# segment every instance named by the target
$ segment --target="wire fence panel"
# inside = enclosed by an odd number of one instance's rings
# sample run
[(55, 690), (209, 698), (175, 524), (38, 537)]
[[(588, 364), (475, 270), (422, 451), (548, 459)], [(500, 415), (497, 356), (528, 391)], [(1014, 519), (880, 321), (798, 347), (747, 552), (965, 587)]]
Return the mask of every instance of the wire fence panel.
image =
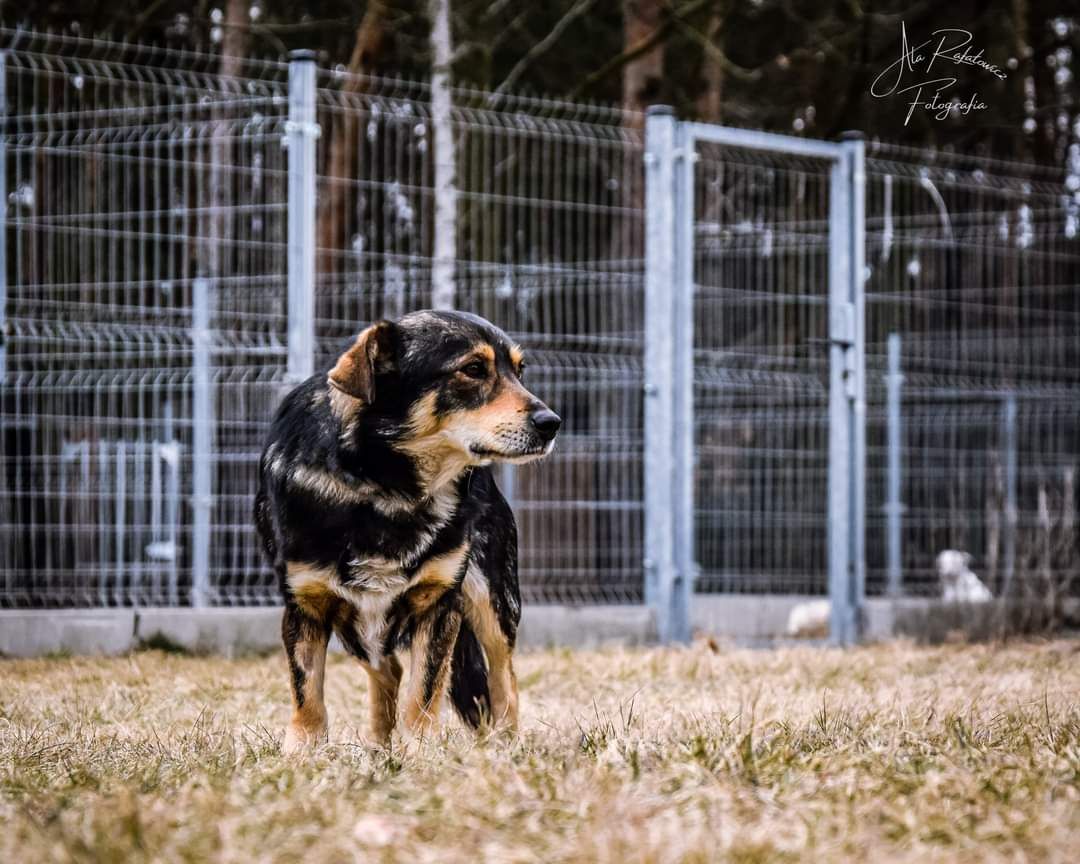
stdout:
[(829, 161), (700, 142), (695, 172), (696, 200), (694, 249), (695, 337), (694, 391), (696, 470), (696, 552), (700, 572), (696, 587), (699, 592), (783, 593), (823, 593), (827, 590), (826, 511), (828, 469)]
[[(9, 606), (186, 604), (191, 591), (194, 459), (207, 459), (212, 476), (211, 603), (267, 603), (275, 593), (252, 541), (250, 501), (259, 442), (281, 381), (285, 325), (285, 168), (281, 144), (285, 99), (281, 65), (269, 64), (245, 71), (256, 77), (216, 74), (217, 60), (81, 40), (9, 34), (5, 53), (7, 222), (6, 371), (3, 384), (2, 567), (1, 603)], [(205, 369), (215, 421), (210, 449), (193, 453), (194, 377), (201, 361)], [(210, 339), (199, 343), (193, 330), (199, 315), (204, 315)]]
[[(250, 519), (261, 439), (286, 384), (288, 63), (256, 63), (78, 39), (7, 32), (6, 41), (7, 359), (2, 408), (1, 605), (242, 604), (276, 602), (278, 589), (258, 550)], [(500, 324), (529, 350), (531, 384), (566, 420), (556, 453), (541, 466), (502, 470), (498, 476), (519, 516), (523, 594), (532, 601), (640, 602), (642, 589), (642, 149), (640, 129), (615, 110), (458, 90), (451, 120), (457, 155), (456, 253), (450, 267), (457, 303)], [(423, 85), (321, 71), (317, 91), (316, 369), (324, 369), (366, 322), (430, 306), (435, 232), (430, 93)], [(207, 596), (195, 598), (198, 546), (209, 544)], [(209, 465), (211, 496), (202, 502), (193, 478)], [(207, 540), (196, 532), (198, 507), (209, 507)], [(211, 445), (196, 453), (203, 424), (212, 424)]]
[(434, 123), (427, 86), (325, 73), (317, 95), (321, 129), (316, 310), (319, 368), (328, 367), (364, 322), (432, 306), (433, 271), (440, 266), (453, 285), (455, 304), (498, 323), (528, 350), (529, 385), (565, 418), (554, 455), (542, 464), (496, 470), (518, 517), (522, 591), (527, 600), (567, 602), (641, 602), (642, 592), (643, 179), (641, 134), (619, 111), (456, 89), (450, 122), (456, 150), (455, 257), (452, 262), (435, 261)]
[[(0, 398), (0, 606), (264, 604), (280, 599), (251, 529), (251, 504), (262, 437), (288, 378), (289, 65), (3, 30), (4, 336)], [(542, 465), (496, 470), (520, 521), (522, 589), (527, 601), (638, 603), (644, 598), (644, 118), (608, 108), (456, 89), (447, 116), (424, 84), (317, 71), (314, 368), (322, 371), (367, 322), (430, 306), (438, 297), (492, 319), (528, 348), (530, 385), (565, 418), (556, 452)], [(1080, 455), (1080, 208), (1073, 178), (1060, 171), (876, 145), (867, 146), (866, 250), (868, 591), (938, 592), (934, 558), (946, 547), (966, 551), (995, 594), (1064, 595), (1077, 586), (1076, 473)], [(829, 171), (826, 156), (769, 153), (699, 141), (693, 173), (695, 545), (699, 591), (824, 593), (827, 586)], [(898, 335), (902, 378), (887, 375), (887, 345)], [(434, 194), (442, 170), (449, 139), (454, 190)], [(899, 387), (895, 424), (889, 424), (889, 387)]]
[(997, 595), (1050, 597), (1067, 594), (1080, 575), (1075, 522), (1077, 469), (1080, 459), (1080, 225), (1075, 180), (1063, 171), (956, 155), (936, 154), (877, 144), (868, 151), (867, 221), (868, 435), (868, 591), (881, 592), (886, 587), (887, 484), (889, 439), (885, 417), (886, 342), (890, 333), (899, 334), (902, 372), (899, 449), (901, 568), (904, 592), (936, 595), (940, 589), (934, 558), (946, 548), (970, 553), (972, 568)]

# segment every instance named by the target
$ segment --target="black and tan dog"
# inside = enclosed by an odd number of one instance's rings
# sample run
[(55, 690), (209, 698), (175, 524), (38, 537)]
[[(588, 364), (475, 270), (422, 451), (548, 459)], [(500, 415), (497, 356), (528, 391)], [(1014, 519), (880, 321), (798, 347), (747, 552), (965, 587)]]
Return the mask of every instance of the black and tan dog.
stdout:
[(425, 311), (366, 328), (325, 377), (316, 376), (290, 392), (276, 413), (261, 461), (255, 509), (256, 525), (284, 592), (283, 638), (292, 680), (294, 711), (284, 742), (288, 752), (325, 740), (328, 725), (323, 699), (324, 658), (332, 631), (367, 670), (371, 687), (371, 728), (375, 742), (387, 743), (395, 724), (402, 668), (397, 655), (408, 648), (411, 663), (405, 710), (406, 725), (417, 734), (436, 722), (447, 682), (454, 708), (468, 725), (517, 725), (517, 686), (511, 659), (520, 612), (515, 518), (486, 467), (493, 461), (528, 462), (550, 453), (561, 419), (522, 385), (523, 354), (501, 330), (473, 314)]

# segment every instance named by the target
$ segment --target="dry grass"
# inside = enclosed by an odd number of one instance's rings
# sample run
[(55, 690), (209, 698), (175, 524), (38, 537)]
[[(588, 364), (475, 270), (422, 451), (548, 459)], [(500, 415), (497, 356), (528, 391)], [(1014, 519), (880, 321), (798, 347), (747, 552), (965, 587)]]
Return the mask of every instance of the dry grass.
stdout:
[(228, 661), (147, 652), (116, 660), (58, 659), (1, 662), (0, 753), (0, 860), (10, 862), (88, 860), (123, 861), (681, 861), (890, 860), (917, 861), (1074, 860), (1080, 839), (1080, 644), (1061, 642), (993, 647), (880, 647), (844, 653), (806, 648), (767, 652), (676, 650), (533, 653), (520, 658), (524, 729), (516, 741), (477, 741), (453, 722), (440, 739), (375, 751), (363, 744), (365, 677), (346, 657), (331, 658), (328, 684), (333, 742), (303, 761), (284, 758), (278, 749), (287, 712), (286, 678), (281, 657)]

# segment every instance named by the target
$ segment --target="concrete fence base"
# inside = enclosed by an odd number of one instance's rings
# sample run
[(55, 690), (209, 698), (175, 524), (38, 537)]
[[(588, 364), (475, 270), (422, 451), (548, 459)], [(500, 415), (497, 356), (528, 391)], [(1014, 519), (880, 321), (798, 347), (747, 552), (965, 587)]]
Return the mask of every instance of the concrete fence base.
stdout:
[[(117, 655), (142, 646), (170, 646), (194, 652), (230, 656), (279, 650), (280, 646), (281, 607), (163, 608), (115, 609), (0, 610), (0, 656), (35, 657), (53, 654), (94, 655)], [(656, 641), (656, 631), (651, 610), (641, 606), (598, 606), (578, 607), (539, 605), (524, 608), (518, 644), (526, 649), (559, 646), (590, 648), (611, 644), (645, 645)], [(341, 650), (333, 639), (331, 649)]]
[[(272, 651), (279, 649), (281, 609), (277, 607), (206, 608), (173, 608), (36, 610), (0, 610), (0, 656), (33, 657), (62, 653), (78, 655), (116, 655), (144, 646), (170, 646), (198, 653), (234, 655)], [(1022, 621), (1025, 609), (994, 603), (961, 607), (930, 598), (876, 599), (869, 599), (864, 608), (864, 640), (881, 641), (900, 636), (933, 643), (955, 637), (986, 638), (1001, 634), (1003, 623)], [(642, 606), (586, 606), (532, 605), (524, 608), (518, 646), (526, 649), (552, 647), (592, 648), (608, 645), (638, 646), (655, 643), (658, 634), (652, 610)], [(692, 608), (693, 631), (744, 644), (761, 644), (783, 639), (788, 616), (796, 605), (816, 598), (799, 595), (697, 595)], [(1075, 626), (1080, 610), (1075, 600), (1065, 611)]]

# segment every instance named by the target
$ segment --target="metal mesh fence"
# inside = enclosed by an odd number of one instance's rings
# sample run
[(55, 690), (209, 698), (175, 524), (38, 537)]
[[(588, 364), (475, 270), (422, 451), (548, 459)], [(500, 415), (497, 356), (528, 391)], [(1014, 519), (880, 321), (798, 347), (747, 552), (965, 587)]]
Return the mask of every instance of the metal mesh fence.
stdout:
[[(288, 65), (2, 31), (4, 69), (4, 366), (0, 403), (0, 606), (275, 603), (278, 591), (256, 545), (250, 513), (261, 438), (287, 378)], [(322, 370), (366, 322), (432, 305), (433, 271), (449, 272), (457, 305), (494, 320), (528, 348), (531, 386), (565, 417), (559, 447), (545, 464), (498, 471), (520, 523), (523, 592), (529, 601), (641, 602), (643, 581), (644, 187), (642, 118), (606, 108), (456, 89), (450, 118), (455, 152), (454, 259), (438, 260), (432, 98), (425, 84), (318, 72), (315, 367)], [(1072, 591), (1078, 569), (1075, 473), (1080, 454), (1080, 256), (1077, 194), (1065, 172), (875, 145), (867, 146), (867, 590), (936, 593), (935, 554), (945, 548), (964, 549), (997, 595), (1009, 580), (1039, 595)], [(826, 588), (828, 393), (829, 168), (824, 160), (699, 142), (693, 174), (695, 546), (699, 591), (823, 593)], [(888, 431), (886, 346), (891, 333), (900, 337), (899, 433)], [(192, 596), (195, 567), (210, 573), (205, 596)], [(889, 453), (899, 454), (899, 482), (890, 486)]]
[(1080, 569), (1075, 530), (1075, 475), (1080, 456), (1080, 228), (1075, 178), (1060, 170), (874, 144), (868, 151), (867, 218), (868, 540), (868, 591), (881, 592), (889, 586), (888, 533), (887, 338), (898, 333), (902, 381), (898, 383), (901, 428), (895, 442), (900, 461), (899, 555), (893, 568), (906, 593), (938, 593), (935, 554), (950, 547), (972, 554), (972, 567), (996, 595), (1011, 594), (1010, 579), (1020, 594), (1043, 597), (1068, 592)]
[[(557, 408), (565, 423), (555, 454), (542, 465), (500, 470), (500, 482), (518, 517), (522, 587), (527, 599), (575, 602), (641, 602), (643, 242), (641, 135), (619, 111), (456, 89), (451, 120), (456, 149), (457, 259), (451, 263), (457, 305), (497, 322), (528, 350), (530, 387)], [(391, 316), (431, 305), (435, 221), (431, 102), (426, 86), (326, 74), (318, 89), (318, 115), (323, 137), (320, 172), (316, 312), (319, 362), (326, 365), (355, 332), (356, 322)]]
[[(278, 590), (256, 547), (250, 513), (262, 435), (286, 384), (287, 63), (224, 61), (220, 58), (77, 39), (4, 33), (6, 101), (6, 369), (3, 386), (0, 605), (81, 605), (275, 602)], [(641, 598), (641, 135), (617, 111), (456, 90), (452, 122), (458, 153), (457, 303), (499, 323), (528, 348), (532, 387), (560, 408), (568, 429), (545, 466), (502, 471), (500, 479), (520, 519), (523, 594), (530, 600), (633, 602)], [(434, 230), (430, 98), (423, 85), (320, 72), (316, 319), (316, 368), (323, 368), (367, 321), (430, 306)], [(191, 599), (193, 556), (208, 546), (208, 596)], [(207, 459), (198, 458), (197, 431), (212, 428)]]
[(828, 161), (756, 152), (704, 142), (698, 145), (695, 182), (694, 246), (695, 334), (694, 356), (696, 481), (695, 486), (696, 555), (699, 568), (698, 592), (823, 593), (826, 589), (826, 512), (828, 444), (828, 340), (829, 168)]
[[(4, 56), (6, 213), (6, 366), (3, 388), (2, 601), (4, 605), (178, 604), (190, 600), (194, 509), (211, 509), (210, 564), (216, 578), (214, 602), (267, 602), (272, 596), (251, 536), (249, 504), (259, 440), (281, 376), (284, 338), (285, 218), (281, 130), (286, 102), (281, 65), (261, 64), (246, 78), (208, 73), (209, 59), (86, 41), (8, 33)], [(193, 379), (201, 357), (216, 410), (211, 471), (218, 479), (212, 501), (193, 501)], [(212, 339), (200, 345), (194, 335), (194, 309), (201, 302)]]

